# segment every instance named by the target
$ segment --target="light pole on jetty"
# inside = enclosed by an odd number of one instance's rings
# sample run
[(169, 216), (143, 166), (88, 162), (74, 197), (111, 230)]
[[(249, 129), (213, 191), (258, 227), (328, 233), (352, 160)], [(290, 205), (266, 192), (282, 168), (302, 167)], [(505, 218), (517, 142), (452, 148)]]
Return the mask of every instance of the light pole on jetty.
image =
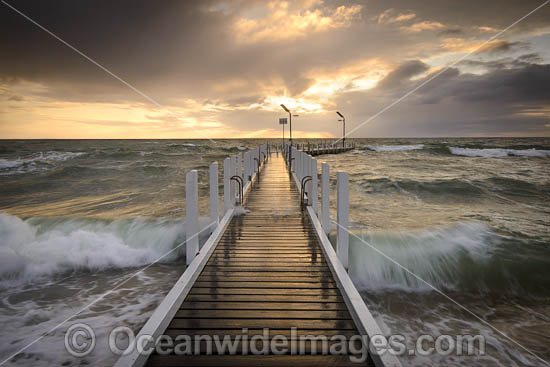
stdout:
[(290, 145), (289, 152), (289, 164), (290, 172), (292, 172), (292, 114), (290, 110), (283, 104), (279, 105), (289, 114), (289, 127), (290, 131), (289, 135), (289, 141)]
[(345, 118), (341, 113), (337, 111), (336, 113), (343, 119), (337, 121), (343, 122), (343, 137), (342, 135), (343, 148), (345, 148)]

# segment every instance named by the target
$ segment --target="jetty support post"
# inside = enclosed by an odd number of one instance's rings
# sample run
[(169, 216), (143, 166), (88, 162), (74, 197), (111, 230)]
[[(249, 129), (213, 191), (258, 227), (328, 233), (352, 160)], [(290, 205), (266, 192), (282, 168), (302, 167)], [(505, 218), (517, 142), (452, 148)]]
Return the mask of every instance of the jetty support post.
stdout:
[(209, 168), (209, 178), (210, 200), (210, 215), (211, 229), (212, 231), (216, 228), (219, 223), (219, 216), (218, 199), (219, 195), (218, 192), (218, 162), (213, 162)]
[(321, 194), (322, 205), (321, 221), (322, 227), (326, 235), (328, 235), (330, 231), (330, 177), (329, 164), (325, 162), (322, 163)]
[(188, 266), (193, 260), (199, 252), (198, 223), (198, 195), (197, 172), (196, 170), (192, 170), (186, 174), (186, 262)]
[(244, 171), (243, 178), (245, 187), (249, 180), (250, 171), (249, 166), (249, 154), (250, 153), (246, 152), (244, 154)]
[(235, 156), (231, 156), (230, 159), (230, 164), (229, 168), (230, 174), (229, 173), (230, 183), (230, 192), (231, 204), (232, 206), (235, 202), (236, 193), (235, 182), (231, 180), (231, 177), (235, 175), (236, 163), (237, 157)]
[(313, 209), (316, 214), (318, 213), (318, 172), (317, 159), (316, 159), (312, 157), (310, 160), (310, 174), (312, 178), (311, 183), (312, 190), (311, 191), (312, 204), (311, 204)]
[(224, 215), (232, 208), (230, 196), (230, 179), (231, 175), (230, 170), (230, 162), (231, 158), (227, 157), (224, 161)]
[(236, 175), (237, 175), (242, 178), (242, 154), (240, 151), (236, 156)]
[(349, 222), (349, 177), (347, 173), (339, 171), (337, 174), (337, 224), (338, 222), (337, 231), (337, 253), (338, 257), (345, 268), (348, 269), (349, 251), (349, 236), (348, 232)]
[[(306, 153), (303, 153), (303, 177), (310, 176), (311, 178), (311, 167), (312, 169), (311, 160), (311, 156)], [(310, 179), (306, 185), (306, 191), (308, 199), (308, 205), (312, 206), (312, 179), (311, 181)]]
[(298, 154), (298, 162), (297, 166), (300, 179), (301, 180), (305, 176), (304, 169), (304, 155), (302, 151), (298, 151), (297, 156)]

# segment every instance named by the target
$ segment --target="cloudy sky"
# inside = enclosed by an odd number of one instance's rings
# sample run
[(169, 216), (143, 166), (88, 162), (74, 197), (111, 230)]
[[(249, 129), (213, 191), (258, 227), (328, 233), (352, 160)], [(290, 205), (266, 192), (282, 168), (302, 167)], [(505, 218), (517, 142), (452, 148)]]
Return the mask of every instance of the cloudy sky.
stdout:
[[(344, 113), (352, 137), (466, 136), (550, 136), (550, 4), (544, 6), (490, 42), (484, 43), (545, 2), (541, 0), (382, 0), (332, 1), (328, 0), (278, 1), (237, 0), (233, 1), (128, 1), (92, 0), (33, 1), (7, 0), (0, 2), (0, 138), (169, 138), (280, 137), (278, 118), (286, 115), (279, 106), (283, 102), (301, 116), (293, 119), (294, 136), (336, 137), (342, 132), (335, 110)], [(107, 72), (37, 26), (10, 6), (50, 31), (113, 74)], [(419, 86), (415, 92), (393, 103)]]

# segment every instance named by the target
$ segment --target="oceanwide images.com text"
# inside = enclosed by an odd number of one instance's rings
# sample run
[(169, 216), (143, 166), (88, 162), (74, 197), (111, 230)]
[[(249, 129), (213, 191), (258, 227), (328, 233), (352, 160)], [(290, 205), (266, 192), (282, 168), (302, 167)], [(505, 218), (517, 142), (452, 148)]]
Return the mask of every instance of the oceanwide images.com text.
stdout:
[[(282, 334), (282, 330), (271, 331), (267, 328), (256, 330), (242, 329), (240, 334), (224, 335), (161, 335), (155, 338), (151, 335), (137, 335), (128, 327), (121, 326), (113, 329), (109, 334), (108, 345), (111, 352), (120, 356), (135, 353), (148, 355), (154, 352), (163, 355), (173, 354), (178, 355), (215, 355), (219, 354), (232, 355), (265, 355), (269, 354), (318, 355), (348, 355), (350, 360), (355, 363), (362, 363), (366, 361), (369, 354), (380, 355), (387, 353), (398, 356), (409, 355), (433, 355), (480, 356), (485, 354), (485, 338), (480, 335), (421, 335), (412, 342), (402, 335), (396, 334), (388, 336), (380, 335), (367, 336), (363, 335), (335, 335), (309, 334), (299, 333), (297, 328), (291, 328), (288, 333)], [(96, 346), (96, 338), (93, 329), (86, 324), (78, 323), (69, 327), (65, 335), (65, 347), (70, 354), (76, 357), (84, 357), (92, 352)]]

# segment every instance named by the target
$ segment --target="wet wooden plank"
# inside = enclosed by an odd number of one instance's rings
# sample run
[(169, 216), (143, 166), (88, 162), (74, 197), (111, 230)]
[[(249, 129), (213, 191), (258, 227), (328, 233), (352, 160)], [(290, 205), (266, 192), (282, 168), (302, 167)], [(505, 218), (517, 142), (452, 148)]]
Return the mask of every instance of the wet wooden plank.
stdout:
[(279, 310), (232, 310), (224, 309), (220, 310), (204, 309), (181, 309), (176, 313), (175, 318), (202, 319), (289, 319), (302, 319), (325, 320), (350, 320), (351, 316), (347, 310), (293, 310), (287, 309), (283, 311)]
[(224, 274), (207, 275), (203, 274), (199, 277), (199, 281), (212, 282), (226, 281), (233, 282), (237, 281), (246, 282), (291, 282), (295, 281), (311, 283), (328, 282), (334, 283), (330, 277), (312, 276), (303, 276), (299, 277), (294, 275), (290, 276), (261, 275), (243, 276), (236, 276), (233, 274), (222, 273)]
[(337, 289), (336, 285), (333, 281), (329, 282), (316, 283), (306, 282), (287, 282), (283, 281), (277, 282), (258, 282), (236, 281), (203, 281), (199, 278), (195, 283), (195, 288), (225, 288), (248, 289), (266, 288), (269, 289), (319, 289), (324, 288), (333, 289)]
[(322, 320), (300, 319), (271, 319), (267, 318), (251, 319), (229, 319), (221, 321), (218, 319), (204, 319), (182, 318), (174, 318), (170, 323), (169, 328), (187, 329), (212, 329), (216, 328), (223, 329), (241, 329), (246, 328), (250, 329), (254, 328), (285, 329), (297, 328), (300, 329), (329, 329), (356, 330), (353, 320)]
[(335, 295), (340, 295), (339, 289), (329, 288), (312, 288), (308, 289), (302, 288), (299, 289), (295, 288), (287, 288), (283, 289), (271, 288), (233, 288), (213, 287), (209, 288), (205, 287), (197, 287), (190, 290), (189, 294), (215, 294), (254, 295), (285, 295), (289, 296), (302, 295), (326, 295), (330, 296)]
[(168, 356), (154, 355), (149, 358), (149, 366), (163, 366), (167, 367), (176, 366), (214, 366), (237, 367), (252, 367), (263, 366), (267, 367), (271, 366), (276, 367), (296, 366), (307, 367), (331, 366), (335, 367), (346, 366), (357, 366), (357, 364), (352, 363), (348, 356), (317, 355), (313, 356), (309, 355), (272, 355), (258, 356), (248, 355), (244, 356), (240, 355), (232, 356), (220, 355), (204, 356)]
[(186, 302), (200, 301), (223, 302), (262, 302), (266, 303), (271, 302), (297, 303), (302, 302), (325, 303), (343, 303), (344, 301), (340, 295), (330, 295), (326, 294), (322, 295), (317, 294), (309, 295), (305, 295), (265, 294), (217, 294), (195, 293), (190, 295), (186, 298)]
[(307, 303), (293, 302), (268, 302), (262, 301), (242, 302), (221, 302), (223, 301), (209, 299), (208, 301), (194, 301), (190, 299), (183, 303), (180, 309), (218, 310), (264, 310), (268, 311), (281, 310), (306, 310), (310, 311), (333, 310), (347, 310), (345, 303), (341, 302), (324, 303), (320, 302), (311, 302)]

